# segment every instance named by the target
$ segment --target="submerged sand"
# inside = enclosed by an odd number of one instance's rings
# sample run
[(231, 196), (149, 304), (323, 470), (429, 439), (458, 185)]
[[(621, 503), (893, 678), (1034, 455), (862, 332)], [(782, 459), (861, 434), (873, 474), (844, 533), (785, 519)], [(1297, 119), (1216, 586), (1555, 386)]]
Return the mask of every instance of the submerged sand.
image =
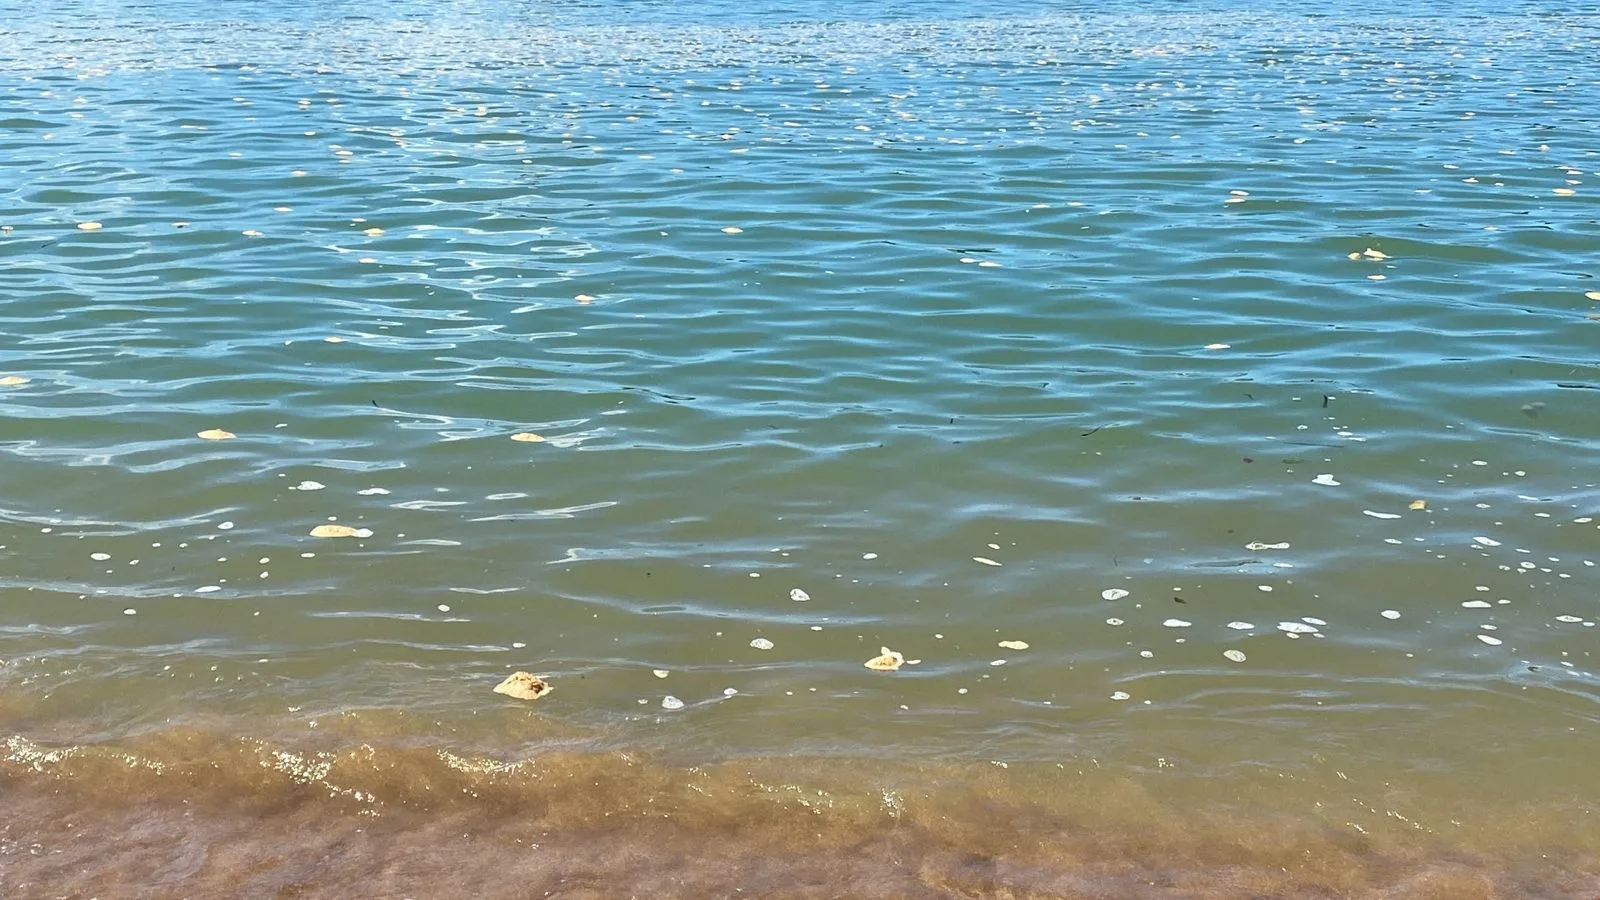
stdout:
[[(677, 897), (1450, 898), (1592, 898), (1600, 887), (1600, 834), (1581, 796), (1418, 797), (1415, 787), (1374, 784), (1349, 775), (1200, 777), (1160, 763), (1150, 768), (1087, 759), (1056, 763), (806, 756), (684, 760), (646, 751), (584, 749), (511, 731), (499, 751), (404, 731), (392, 717), (354, 715), (324, 723), (253, 723), (265, 737), (241, 737), (242, 722), (156, 729), (114, 740), (49, 743), (14, 734), (0, 745), (0, 897)], [(1420, 820), (1395, 811), (1429, 809)]]

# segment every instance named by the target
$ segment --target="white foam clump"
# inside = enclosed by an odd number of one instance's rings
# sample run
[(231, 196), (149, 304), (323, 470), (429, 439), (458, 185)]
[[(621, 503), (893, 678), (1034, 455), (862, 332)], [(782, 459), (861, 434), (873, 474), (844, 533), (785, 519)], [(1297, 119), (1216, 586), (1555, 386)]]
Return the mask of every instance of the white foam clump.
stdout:
[(1314, 634), (1319, 632), (1318, 627), (1301, 622), (1286, 621), (1278, 623), (1277, 629), (1289, 634)]
[(792, 601), (799, 602), (805, 602), (811, 599), (809, 594), (801, 588), (795, 588), (790, 591), (789, 597)]
[(1129, 596), (1129, 591), (1118, 588), (1113, 588), (1102, 591), (1101, 595), (1104, 600), (1113, 601), (1121, 599)]

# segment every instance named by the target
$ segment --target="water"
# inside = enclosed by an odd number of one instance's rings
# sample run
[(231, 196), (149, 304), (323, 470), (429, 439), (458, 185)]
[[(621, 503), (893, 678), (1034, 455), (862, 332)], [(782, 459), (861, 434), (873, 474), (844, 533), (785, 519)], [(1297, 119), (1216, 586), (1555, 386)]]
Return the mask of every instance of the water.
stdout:
[[(1600, 888), (1596, 793), (1600, 388), (1598, 360), (1596, 15), (1521, 4), (1424, 4), (1396, 17), (1354, 5), (1138, 4), (1052, 12), (997, 0), (955, 9), (878, 0), (854, 4), (203, 4), (164, 0), (141, 5), (32, 5), (0, 16), (0, 209), (0, 653), (0, 893), (333, 896), (707, 895), (1582, 897)], [(547, 677), (555, 692), (529, 705), (491, 691), (515, 669)], [(886, 646), (914, 661), (891, 673), (863, 667)], [(326, 523), (370, 536), (311, 538)]]

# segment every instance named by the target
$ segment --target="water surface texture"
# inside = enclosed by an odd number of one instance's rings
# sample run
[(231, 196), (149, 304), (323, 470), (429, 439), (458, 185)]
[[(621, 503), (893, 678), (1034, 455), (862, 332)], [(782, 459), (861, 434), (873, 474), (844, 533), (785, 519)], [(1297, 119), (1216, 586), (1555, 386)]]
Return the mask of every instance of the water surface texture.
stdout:
[[(1600, 203), (1600, 15), (1478, 0), (1376, 11), (1360, 4), (1132, 3), (1046, 9), (1039, 4), (542, 2), (12, 4), (0, 21), (0, 798), (0, 892), (8, 896), (432, 896), (1593, 897), (1600, 888), (1600, 675)], [(491, 690), (517, 669), (544, 676), (555, 691), (529, 704)], [(896, 672), (866, 668), (886, 647), (907, 660)]]

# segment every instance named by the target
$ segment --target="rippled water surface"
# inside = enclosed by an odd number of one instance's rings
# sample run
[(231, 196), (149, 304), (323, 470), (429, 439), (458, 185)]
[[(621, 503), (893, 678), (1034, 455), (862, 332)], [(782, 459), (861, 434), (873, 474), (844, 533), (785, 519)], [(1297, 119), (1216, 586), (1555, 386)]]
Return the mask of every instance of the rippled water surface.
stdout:
[[(278, 3), (13, 4), (0, 22), (0, 802), (0, 893), (260, 896), (561, 895), (1585, 897), (1600, 891), (1599, 747), (1600, 355), (1600, 15), (1533, 4), (1425, 3), (1390, 15), (1352, 4), (1153, 3), (1055, 9), (997, 0), (956, 7), (917, 3)], [(529, 704), (491, 690), (517, 669), (547, 678), (555, 692)], [(893, 673), (863, 666), (887, 647), (907, 660)]]

